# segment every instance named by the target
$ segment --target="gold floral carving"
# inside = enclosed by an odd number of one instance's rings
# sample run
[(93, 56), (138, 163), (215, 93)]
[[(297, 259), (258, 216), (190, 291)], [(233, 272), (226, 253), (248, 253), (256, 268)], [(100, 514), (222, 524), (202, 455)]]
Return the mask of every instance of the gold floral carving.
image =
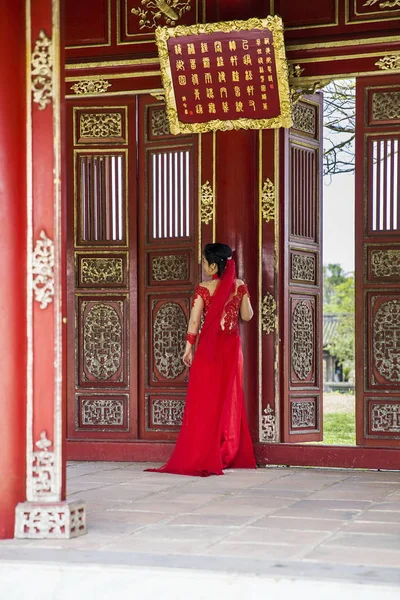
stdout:
[(185, 400), (161, 399), (156, 399), (152, 405), (152, 421), (153, 425), (166, 426), (173, 426), (177, 427), (181, 426), (183, 418), (183, 413), (185, 404)]
[(316, 108), (312, 106), (305, 103), (297, 102), (293, 107), (293, 111), (292, 115), (293, 121), (293, 129), (295, 129), (314, 136), (316, 132)]
[(46, 35), (43, 30), (41, 30), (31, 57), (32, 72), (31, 73), (32, 78), (31, 85), (33, 93), (33, 101), (39, 104), (39, 109), (42, 110), (51, 102), (53, 90), (53, 72), (52, 41)]
[(262, 326), (263, 333), (268, 334), (273, 333), (276, 329), (277, 323), (277, 319), (276, 310), (277, 306), (276, 301), (270, 292), (268, 292), (264, 297), (262, 304), (261, 318)]
[(299, 301), (293, 311), (292, 318), (292, 337), (291, 341), (292, 347), (292, 368), (299, 380), (303, 381), (307, 379), (312, 372), (314, 355), (314, 338), (315, 334), (314, 329), (313, 313), (309, 302), (303, 301)]
[(400, 250), (391, 249), (387, 250), (373, 250), (371, 253), (371, 266), (372, 274), (376, 277), (382, 278), (389, 277), (400, 277)]
[(44, 231), (42, 230), (39, 238), (36, 242), (35, 248), (33, 252), (32, 270), (33, 278), (33, 289), (36, 301), (40, 302), (40, 308), (45, 309), (52, 300), (54, 293), (54, 244), (52, 240), (48, 238)]
[(123, 284), (123, 258), (82, 258), (81, 265), (81, 284), (94, 284), (96, 285), (109, 283), (116, 284)]
[(214, 213), (214, 194), (211, 186), (208, 180), (201, 187), (201, 222), (207, 225), (213, 219)]
[(165, 255), (161, 256), (153, 257), (152, 262), (152, 276), (154, 281), (183, 281), (189, 279), (189, 264), (187, 255)]
[(375, 65), (379, 67), (379, 69), (384, 70), (396, 70), (400, 69), (400, 54), (396, 54), (398, 55), (387, 55), (375, 63)]
[(156, 368), (163, 379), (171, 380), (180, 376), (185, 369), (182, 359), (185, 346), (187, 327), (187, 322), (185, 314), (181, 306), (175, 302), (166, 302), (159, 308), (154, 319), (153, 328), (153, 349), (154, 363)]
[(395, 120), (400, 119), (400, 92), (374, 92), (372, 99), (372, 118), (374, 121), (387, 120)]
[(70, 88), (75, 94), (79, 95), (98, 94), (105, 93), (111, 85), (106, 79), (100, 78), (82, 80), (76, 83)]
[[(90, 375), (99, 381), (105, 381), (117, 373), (121, 366), (122, 358), (122, 353), (123, 333), (121, 320), (117, 311), (113, 306), (102, 303), (96, 303), (88, 311), (83, 325), (84, 360), (85, 368)], [(82, 302), (82, 310), (86, 308), (87, 302)], [(117, 302), (121, 311), (123, 307), (121, 302)]]
[(84, 113), (80, 115), (80, 138), (122, 138), (122, 117), (121, 113)]
[(371, 430), (375, 432), (400, 433), (400, 404), (396, 403), (389, 403), (385, 404), (381, 403), (371, 404)]
[(152, 111), (151, 116), (151, 127), (152, 135), (156, 137), (166, 135), (170, 135), (170, 128), (168, 119), (167, 114), (165, 109), (160, 109)]
[(267, 223), (275, 219), (275, 189), (274, 185), (268, 177), (263, 185), (261, 200), (261, 204), (262, 216), (263, 220)]
[(291, 278), (294, 280), (300, 281), (315, 282), (315, 257), (302, 254), (292, 253)]
[(84, 399), (82, 403), (81, 414), (82, 426), (112, 427), (123, 426), (124, 422), (124, 400), (116, 398), (100, 399), (94, 398), (96, 399)]
[(316, 428), (316, 405), (314, 401), (295, 401), (291, 403), (291, 425), (292, 429), (297, 429), (308, 428), (312, 427)]
[(374, 363), (375, 367), (384, 380), (399, 384), (400, 380), (400, 300), (389, 300), (382, 303), (375, 315), (373, 321), (373, 347)]
[(264, 410), (261, 420), (261, 429), (260, 442), (272, 442), (276, 441), (276, 419), (274, 411), (268, 403), (267, 406)]
[(299, 64), (295, 65), (291, 63), (288, 63), (288, 72), (289, 78), (298, 78), (301, 76), (305, 69), (301, 68)]
[(177, 20), (183, 16), (185, 12), (189, 12), (191, 9), (191, 0), (141, 0), (142, 7), (138, 8), (132, 8), (131, 13), (139, 17), (139, 23), (140, 29), (153, 29), (158, 26), (161, 19), (163, 19), (166, 25), (174, 26)]
[[(157, 28), (155, 32), (160, 61), (161, 74), (167, 107), (167, 113), (172, 134), (181, 134), (204, 133), (210, 131), (222, 131), (244, 129), (259, 129), (285, 127), (290, 127), (292, 123), (291, 112), (291, 104), (288, 80), (288, 69), (285, 52), (282, 21), (279, 16), (269, 16), (264, 19), (254, 18), (244, 21), (233, 21), (185, 26), (178, 26), (174, 28), (162, 27)], [(242, 118), (226, 121), (215, 119), (205, 123), (184, 123), (179, 121), (171, 74), (168, 47), (169, 38), (174, 37), (189, 36), (219, 32), (229, 33), (233, 31), (251, 31), (256, 29), (263, 30), (268, 29), (272, 32), (275, 55), (281, 114), (277, 117), (266, 119), (256, 119)]]
[(400, 0), (366, 0), (363, 5), (363, 7), (369, 7), (377, 5), (381, 10), (395, 8), (400, 8)]
[(317, 81), (313, 83), (308, 85), (304, 82), (301, 82), (301, 79), (298, 80), (299, 83), (293, 84), (297, 80), (292, 80), (292, 84), (290, 87), (290, 98), (292, 106), (295, 106), (298, 101), (301, 100), (304, 95), (312, 95), (321, 90), (329, 84), (332, 80), (325, 80)]

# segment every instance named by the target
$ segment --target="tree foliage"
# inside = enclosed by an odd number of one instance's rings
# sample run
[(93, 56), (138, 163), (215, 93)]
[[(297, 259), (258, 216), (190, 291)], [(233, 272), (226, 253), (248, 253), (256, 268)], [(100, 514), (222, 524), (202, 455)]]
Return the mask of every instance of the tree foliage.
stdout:
[(323, 268), (324, 284), (324, 310), (325, 314), (337, 315), (339, 318), (338, 325), (334, 336), (331, 342), (327, 348), (331, 355), (336, 357), (343, 367), (345, 378), (354, 370), (355, 348), (355, 282), (353, 273), (345, 273), (339, 264), (330, 264)]
[(326, 86), (323, 91), (324, 95), (324, 154), (323, 158), (324, 166), (324, 176), (331, 176), (341, 173), (350, 173), (354, 172), (355, 164), (354, 143), (355, 137), (355, 79), (346, 79), (333, 81)]

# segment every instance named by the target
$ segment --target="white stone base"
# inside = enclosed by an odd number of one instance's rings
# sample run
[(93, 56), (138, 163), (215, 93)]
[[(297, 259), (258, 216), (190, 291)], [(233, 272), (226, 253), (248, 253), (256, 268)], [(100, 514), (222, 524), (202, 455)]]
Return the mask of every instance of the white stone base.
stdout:
[(65, 539), (77, 537), (87, 533), (86, 526), (86, 510), (84, 501), (69, 501), (50, 503), (43, 503), (29, 502), (19, 503), (16, 508), (15, 537), (22, 539)]

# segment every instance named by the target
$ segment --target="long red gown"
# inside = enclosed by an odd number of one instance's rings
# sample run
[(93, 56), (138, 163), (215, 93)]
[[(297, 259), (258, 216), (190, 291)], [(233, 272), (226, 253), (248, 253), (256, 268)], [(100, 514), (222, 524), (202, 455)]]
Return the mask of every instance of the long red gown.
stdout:
[[(163, 467), (149, 471), (197, 476), (222, 475), (225, 468), (256, 468), (253, 448), (246, 417), (243, 390), (243, 360), (238, 319), (240, 306), (243, 296), (248, 293), (246, 284), (237, 285), (236, 279), (222, 281), (222, 277), (213, 296), (206, 287), (199, 285), (195, 292), (193, 304), (199, 296), (203, 302), (204, 324), (191, 368), (182, 425), (177, 442), (171, 457)], [(234, 272), (233, 259), (229, 269)], [(225, 298), (221, 295), (225, 285)], [(219, 301), (220, 307), (216, 306)]]

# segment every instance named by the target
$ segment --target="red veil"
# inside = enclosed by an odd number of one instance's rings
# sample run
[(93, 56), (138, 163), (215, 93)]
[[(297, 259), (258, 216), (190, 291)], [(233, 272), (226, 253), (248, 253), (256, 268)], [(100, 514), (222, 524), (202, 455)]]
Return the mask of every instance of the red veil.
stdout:
[(244, 468), (255, 468), (253, 450), (245, 413), (242, 382), (243, 364), (240, 336), (225, 333), (221, 327), (225, 312), (225, 307), (231, 296), (235, 294), (236, 282), (235, 261), (229, 258), (210, 303), (199, 339), (190, 374), (182, 426), (172, 456), (164, 466), (150, 471), (165, 472), (189, 475), (206, 476), (213, 474), (222, 474), (223, 468), (231, 467)]

